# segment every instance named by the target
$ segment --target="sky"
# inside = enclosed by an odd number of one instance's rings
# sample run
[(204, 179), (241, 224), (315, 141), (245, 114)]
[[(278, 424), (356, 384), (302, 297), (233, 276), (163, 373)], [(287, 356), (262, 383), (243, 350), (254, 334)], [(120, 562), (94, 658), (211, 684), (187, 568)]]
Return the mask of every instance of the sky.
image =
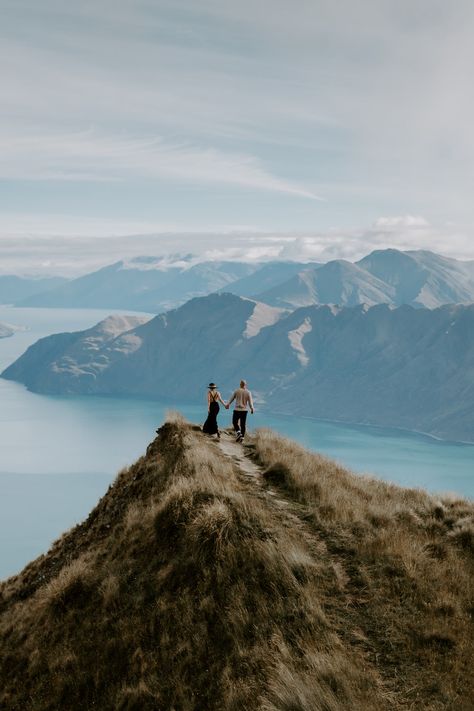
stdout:
[(166, 251), (202, 251), (217, 258), (223, 255), (248, 258), (357, 258), (375, 247), (428, 248), (459, 258), (474, 258), (474, 128), (474, 4), (469, 0), (357, 0), (198, 0), (82, 0), (78, 4), (54, 0), (0, 0), (0, 270), (80, 271), (118, 256)]

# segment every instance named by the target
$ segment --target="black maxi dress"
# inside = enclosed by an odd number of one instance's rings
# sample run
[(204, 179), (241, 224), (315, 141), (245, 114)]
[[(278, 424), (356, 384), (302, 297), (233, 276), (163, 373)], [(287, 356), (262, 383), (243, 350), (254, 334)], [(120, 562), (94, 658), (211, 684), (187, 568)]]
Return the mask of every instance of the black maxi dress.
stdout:
[(203, 432), (210, 435), (219, 433), (217, 421), (217, 417), (220, 410), (220, 407), (217, 398), (219, 396), (214, 396), (210, 403), (208, 416), (203, 426)]

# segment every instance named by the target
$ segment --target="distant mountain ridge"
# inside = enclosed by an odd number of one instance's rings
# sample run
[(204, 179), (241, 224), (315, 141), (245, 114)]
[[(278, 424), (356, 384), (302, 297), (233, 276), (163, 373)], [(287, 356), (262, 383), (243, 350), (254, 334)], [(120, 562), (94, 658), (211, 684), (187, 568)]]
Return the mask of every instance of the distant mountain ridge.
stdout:
[(362, 303), (370, 304), (387, 303), (397, 306), (407, 304), (416, 307), (436, 308), (446, 303), (474, 303), (474, 263), (451, 259), (426, 251), (403, 252), (392, 249), (375, 251), (354, 264), (345, 260), (334, 260), (324, 265), (303, 270), (285, 282), (265, 291), (255, 294), (256, 298), (272, 305), (291, 309), (318, 303), (331, 303), (350, 306)]
[(355, 263), (340, 259), (331, 261), (325, 264), (281, 261), (254, 263), (234, 261), (210, 261), (197, 263), (190, 255), (172, 260), (158, 257), (139, 257), (126, 261), (120, 261), (40, 293), (9, 300), (20, 306), (48, 307), (129, 309), (157, 313), (175, 308), (192, 298), (216, 292), (229, 292), (289, 310), (315, 304), (331, 303), (348, 306), (364, 303), (370, 304), (387, 303), (397, 306), (407, 304), (417, 307), (435, 308), (445, 303), (474, 303), (474, 262), (465, 262), (444, 257), (428, 251), (401, 251), (393, 249), (377, 250)]
[(189, 266), (169, 266), (158, 258), (139, 257), (128, 261), (119, 261), (96, 271), (73, 280), (51, 291), (24, 300), (17, 305), (47, 307), (131, 309), (139, 311), (160, 312), (173, 308), (196, 296), (206, 295), (232, 283), (252, 273), (257, 267), (251, 264), (240, 262), (204, 262)]
[(37, 294), (41, 294), (47, 291), (60, 286), (69, 280), (61, 277), (25, 277), (14, 275), (0, 275), (0, 304), (11, 304), (16, 303)]
[(407, 428), (457, 440), (474, 441), (474, 305), (450, 305), (431, 310), (387, 305), (345, 307), (310, 305), (288, 314), (253, 301), (229, 294), (215, 295), (193, 299), (181, 307), (129, 329), (125, 322), (104, 334), (103, 324), (82, 333), (54, 335), (40, 340), (2, 374), (5, 378), (17, 380), (36, 392), (134, 396), (177, 401), (201, 401), (207, 381), (214, 378), (222, 388), (231, 389), (243, 374), (248, 378), (259, 402), (276, 411), (343, 421)]

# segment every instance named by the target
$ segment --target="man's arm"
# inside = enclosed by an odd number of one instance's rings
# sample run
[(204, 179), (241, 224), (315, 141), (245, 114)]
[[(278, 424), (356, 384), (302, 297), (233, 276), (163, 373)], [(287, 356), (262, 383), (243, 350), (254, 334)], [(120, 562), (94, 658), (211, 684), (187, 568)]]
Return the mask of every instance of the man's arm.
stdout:
[(248, 392), (249, 403), (251, 414), (255, 413), (254, 412), (254, 406), (251, 392), (249, 390)]

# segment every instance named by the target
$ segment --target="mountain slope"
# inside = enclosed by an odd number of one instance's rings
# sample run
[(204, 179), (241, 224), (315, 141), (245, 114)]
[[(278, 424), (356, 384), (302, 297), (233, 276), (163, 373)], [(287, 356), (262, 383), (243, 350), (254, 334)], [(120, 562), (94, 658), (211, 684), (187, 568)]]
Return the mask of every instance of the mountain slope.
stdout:
[(39, 294), (48, 291), (66, 283), (66, 279), (59, 277), (49, 277), (45, 278), (39, 277), (35, 278), (31, 277), (21, 277), (14, 275), (0, 275), (0, 304), (12, 304), (27, 298), (35, 294)]
[(320, 267), (303, 270), (286, 282), (266, 291), (259, 293), (256, 298), (272, 305), (287, 308), (294, 308), (316, 304), (338, 304), (350, 306), (362, 303), (373, 304), (391, 302), (393, 297), (393, 291), (387, 284), (350, 262), (343, 260), (334, 260)]
[(251, 273), (257, 267), (245, 263), (233, 262), (209, 262), (188, 266), (185, 261), (178, 266), (169, 266), (163, 259), (150, 257), (139, 257), (126, 262), (120, 261), (74, 280), (44, 294), (39, 294), (23, 301), (20, 305), (48, 307), (132, 309), (139, 311), (158, 312), (172, 308), (194, 297), (209, 294)]
[(225, 288), (224, 290), (239, 296), (252, 297), (257, 293), (261, 293), (277, 286), (287, 281), (301, 271), (310, 268), (314, 269), (318, 266), (316, 263), (308, 264), (293, 262), (272, 262), (262, 265), (253, 273), (234, 282)]
[(405, 428), (427, 432), (451, 439), (474, 441), (474, 306), (444, 306), (433, 310), (383, 305), (349, 307), (309, 306), (285, 315), (280, 311), (230, 294), (214, 295), (193, 300), (178, 309), (158, 316), (130, 331), (111, 338), (103, 336), (100, 326), (83, 333), (53, 335), (36, 343), (3, 373), (2, 377), (22, 382), (33, 391), (57, 394), (66, 393), (135, 396), (173, 401), (201, 401), (206, 384), (212, 379), (226, 392), (232, 390), (241, 377), (246, 377), (259, 402), (276, 411), (336, 420)]
[(370, 304), (387, 303), (398, 306), (406, 304), (418, 307), (435, 308), (447, 303), (474, 303), (474, 271), (472, 263), (451, 259), (426, 251), (413, 251), (403, 252), (393, 249), (375, 251), (354, 264), (343, 260), (334, 260), (316, 269), (305, 269), (286, 281), (266, 290), (258, 291), (255, 298), (271, 305), (293, 308), (309, 305), (330, 303), (349, 306), (364, 303)]
[(474, 301), (474, 271), (471, 263), (448, 258), (424, 250), (402, 252), (393, 249), (374, 251), (356, 264), (393, 287), (395, 292), (394, 301), (395, 305), (406, 304), (418, 305), (430, 308), (434, 308), (446, 303), (469, 303)]
[(83, 332), (46, 337), (30, 347), (24, 355), (4, 372), (4, 378), (23, 381), (31, 389), (39, 392), (117, 394), (174, 399), (202, 399), (202, 390), (212, 378), (210, 363), (226, 360), (229, 367), (237, 361), (239, 344), (254, 338), (266, 325), (275, 323), (282, 315), (281, 310), (228, 294), (193, 299), (178, 309), (162, 314), (126, 333), (104, 336), (102, 324)]
[(176, 420), (165, 425), (145, 456), (121, 474), (85, 522), (63, 536), (50, 550), (0, 587), (0, 707), (13, 711), (57, 709), (68, 711), (99, 708), (103, 711), (171, 709), (193, 711), (361, 710), (370, 711), (454, 708), (467, 711), (472, 687), (472, 640), (467, 633), (472, 544), (468, 522), (473, 506), (458, 500), (436, 501), (424, 494), (353, 476), (330, 462), (266, 433), (254, 442), (261, 468), (226, 440), (220, 448), (190, 426)]

